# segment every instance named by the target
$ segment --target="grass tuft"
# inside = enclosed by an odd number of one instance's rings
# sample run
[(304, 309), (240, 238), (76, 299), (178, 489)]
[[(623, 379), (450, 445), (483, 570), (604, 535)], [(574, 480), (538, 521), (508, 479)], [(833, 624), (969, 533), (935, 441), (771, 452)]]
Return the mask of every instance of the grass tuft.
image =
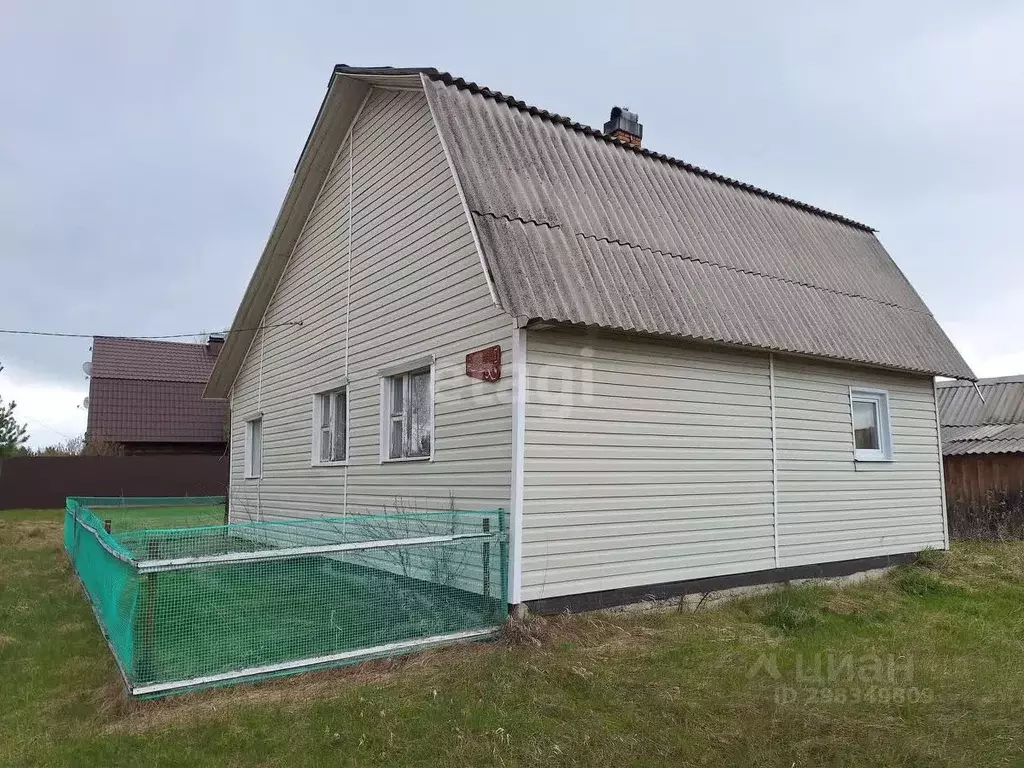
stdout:
[(945, 581), (934, 572), (915, 565), (899, 566), (892, 575), (892, 582), (898, 590), (907, 595), (913, 597), (947, 596), (959, 593), (959, 589)]
[(948, 563), (948, 556), (946, 552), (932, 548), (926, 548), (918, 553), (914, 564), (920, 567), (935, 570), (941, 570), (947, 567)]
[(814, 587), (804, 586), (786, 586), (768, 593), (760, 599), (762, 606), (757, 616), (758, 620), (765, 625), (779, 629), (785, 632), (801, 632), (820, 627), (825, 621), (821, 591)]

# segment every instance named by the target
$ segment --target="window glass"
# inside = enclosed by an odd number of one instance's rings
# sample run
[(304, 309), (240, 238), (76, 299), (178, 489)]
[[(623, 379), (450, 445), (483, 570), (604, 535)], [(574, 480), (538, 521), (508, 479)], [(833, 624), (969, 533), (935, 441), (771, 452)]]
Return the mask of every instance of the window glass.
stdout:
[(877, 406), (875, 402), (855, 400), (853, 404), (853, 412), (855, 443), (855, 448), (859, 450), (880, 450)]
[(403, 420), (400, 418), (392, 418), (390, 427), (389, 440), (390, 445), (389, 458), (402, 458), (402, 454), (404, 439)]
[(331, 432), (329, 427), (321, 430), (320, 437), (319, 453), (320, 461), (329, 461), (331, 442)]
[(388, 401), (384, 406), (387, 420), (385, 424), (386, 454), (389, 459), (414, 458), (430, 458), (432, 449), (433, 415), (432, 390), (432, 373), (430, 368), (388, 377), (385, 391)]
[(411, 390), (410, 395), (408, 445), (406, 455), (411, 456), (429, 456), (431, 448), (431, 413), (430, 390), (430, 371), (410, 375)]
[(256, 419), (249, 422), (248, 436), (249, 440), (248, 453), (248, 469), (247, 476), (253, 478), (260, 477), (262, 472), (262, 419)]
[(854, 444), (854, 457), (856, 461), (881, 461), (886, 462), (893, 461), (893, 446), (889, 410), (889, 396), (887, 391), (873, 388), (857, 388), (851, 387), (852, 425)]
[(347, 395), (345, 391), (341, 391), (334, 394), (333, 399), (333, 427), (334, 431), (333, 442), (332, 461), (342, 461), (346, 460), (347, 425), (346, 420), (347, 413), (346, 402)]
[(404, 408), (404, 392), (405, 376), (397, 376), (391, 379), (391, 415), (402, 415)]
[(321, 394), (316, 396), (316, 405), (318, 412), (319, 433), (314, 448), (316, 452), (314, 460), (321, 463), (339, 462), (347, 460), (347, 412), (346, 405), (347, 393), (345, 389), (341, 389)]

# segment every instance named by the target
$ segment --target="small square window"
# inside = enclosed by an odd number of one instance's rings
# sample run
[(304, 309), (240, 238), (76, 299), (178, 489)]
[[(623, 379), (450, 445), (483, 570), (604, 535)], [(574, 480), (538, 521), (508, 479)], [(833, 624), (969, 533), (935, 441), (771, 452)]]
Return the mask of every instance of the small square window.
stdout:
[(433, 444), (433, 376), (431, 367), (385, 377), (381, 391), (384, 401), (382, 405), (382, 460), (428, 459), (432, 456)]
[(891, 461), (893, 454), (889, 413), (888, 394), (885, 390), (851, 388), (851, 408), (855, 461)]
[(260, 478), (262, 474), (262, 417), (246, 421), (245, 452), (245, 478)]
[(315, 395), (316, 431), (314, 442), (314, 464), (339, 464), (347, 461), (348, 445), (347, 423), (348, 419), (348, 406), (347, 391), (344, 387)]

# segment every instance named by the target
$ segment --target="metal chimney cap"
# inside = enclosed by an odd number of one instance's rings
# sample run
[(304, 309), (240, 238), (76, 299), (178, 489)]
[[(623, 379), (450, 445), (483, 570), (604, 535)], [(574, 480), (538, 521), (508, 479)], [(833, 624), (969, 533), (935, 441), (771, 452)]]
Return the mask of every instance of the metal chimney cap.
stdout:
[(609, 121), (604, 124), (604, 134), (612, 134), (619, 130), (642, 139), (643, 132), (643, 128), (636, 113), (630, 111), (625, 107), (614, 106), (611, 110)]

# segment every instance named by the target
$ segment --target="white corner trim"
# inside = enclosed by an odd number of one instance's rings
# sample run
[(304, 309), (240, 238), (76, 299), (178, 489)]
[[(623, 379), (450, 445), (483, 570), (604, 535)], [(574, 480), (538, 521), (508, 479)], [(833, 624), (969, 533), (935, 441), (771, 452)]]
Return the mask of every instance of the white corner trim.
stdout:
[(773, 521), (774, 553), (775, 566), (780, 568), (779, 529), (778, 477), (777, 442), (775, 385), (774, 354), (769, 353), (769, 384), (770, 406), (771, 449), (772, 459)]
[(938, 404), (937, 385), (937, 380), (933, 376), (933, 394), (935, 409), (935, 413), (937, 436), (937, 442), (938, 458), (940, 474), (940, 491), (942, 524), (944, 548), (946, 550), (950, 549), (950, 544), (948, 526), (948, 512), (945, 483), (944, 470), (944, 458), (942, 448), (941, 425), (940, 413)]
[(513, 319), (512, 328), (512, 428), (513, 458), (510, 506), (509, 587), (509, 603), (515, 605), (522, 602), (522, 552), (524, 499), (525, 432), (526, 418), (526, 358), (527, 332)]
[(420, 75), (422, 91), (426, 100), (431, 118), (459, 196), (471, 233), (492, 302), (496, 306), (500, 307), (495, 288), (490, 272), (488, 268), (473, 216), (466, 197), (458, 174), (452, 159), (449, 149), (439, 126), (429, 94), (426, 77), (422, 72)]

